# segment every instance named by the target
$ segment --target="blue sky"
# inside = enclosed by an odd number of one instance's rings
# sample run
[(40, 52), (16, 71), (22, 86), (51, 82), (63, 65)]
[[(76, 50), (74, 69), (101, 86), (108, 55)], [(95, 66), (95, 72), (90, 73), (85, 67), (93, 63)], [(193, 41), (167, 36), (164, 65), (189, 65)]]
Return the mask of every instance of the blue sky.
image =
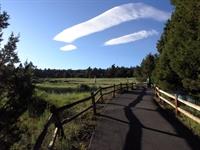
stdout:
[(127, 67), (139, 65), (144, 57), (149, 53), (156, 53), (156, 44), (163, 30), (163, 28), (167, 18), (169, 18), (173, 8), (171, 5), (169, 0), (163, 0), (161, 1), (155, 0), (76, 0), (3, 0), (1, 3), (2, 10), (7, 11), (10, 16), (10, 25), (4, 34), (5, 39), (12, 31), (16, 34), (20, 33), (20, 41), (18, 44), (18, 54), (22, 63), (26, 60), (31, 61), (39, 68), (76, 69), (84, 69), (89, 67), (106, 68), (113, 64)]

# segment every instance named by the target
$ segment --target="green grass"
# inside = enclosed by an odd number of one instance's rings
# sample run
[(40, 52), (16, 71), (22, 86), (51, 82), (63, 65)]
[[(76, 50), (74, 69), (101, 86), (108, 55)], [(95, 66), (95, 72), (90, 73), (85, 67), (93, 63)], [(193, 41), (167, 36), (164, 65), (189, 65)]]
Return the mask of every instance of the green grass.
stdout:
[(91, 95), (90, 94), (89, 92), (82, 92), (80, 93), (72, 93), (60, 94), (52, 93), (48, 93), (46, 98), (44, 99), (47, 101), (52, 104), (53, 104), (58, 107), (60, 107), (66, 104), (68, 104), (84, 98)]
[[(43, 79), (43, 83), (36, 84), (36, 88), (38, 89), (36, 93), (38, 97), (41, 97), (46, 101), (51, 104), (53, 104), (59, 107), (64, 105), (81, 99), (85, 97), (90, 96), (91, 91), (94, 91), (100, 87), (100, 86), (103, 87), (115, 84), (130, 82), (136, 82), (135, 78), (97, 78), (95, 83), (94, 79), (82, 78), (49, 78), (47, 79)], [(89, 86), (89, 89), (84, 90), (80, 90), (80, 85), (85, 85)]]
[(76, 101), (80, 100), (86, 97), (90, 96), (91, 93), (89, 92), (81, 92), (65, 93), (52, 93), (54, 92), (49, 93), (44, 91), (38, 90), (37, 91), (37, 96), (41, 98), (49, 104), (51, 105), (55, 105), (56, 107), (60, 107), (67, 104), (72, 103)]
[(11, 150), (24, 150), (31, 149), (35, 143), (45, 124), (50, 114), (51, 113), (47, 110), (39, 117), (34, 118), (29, 116), (28, 111), (27, 111), (22, 115), (21, 115), (16, 124), (18, 125), (18, 126), (23, 132), (19, 141), (14, 144), (11, 148)]
[(58, 137), (55, 145), (56, 149), (59, 149), (72, 150), (70, 149), (86, 150), (87, 148), (88, 143), (89, 145), (89, 140), (94, 129), (96, 123), (92, 115), (92, 111), (89, 111), (89, 112), (82, 116), (63, 126), (64, 127), (64, 131), (66, 135), (66, 137), (61, 140), (60, 141)]
[(94, 78), (49, 78), (47, 79), (43, 79), (44, 82), (37, 84), (39, 86), (51, 87), (50, 86), (56, 87), (54, 86), (61, 87), (73, 87), (82, 84), (86, 84), (90, 86), (103, 86), (116, 84), (130, 82), (136, 82), (135, 78), (96, 78), (96, 83)]
[(200, 124), (197, 123), (191, 119), (183, 115), (180, 115), (178, 118), (189, 128), (191, 129), (194, 134), (200, 137)]

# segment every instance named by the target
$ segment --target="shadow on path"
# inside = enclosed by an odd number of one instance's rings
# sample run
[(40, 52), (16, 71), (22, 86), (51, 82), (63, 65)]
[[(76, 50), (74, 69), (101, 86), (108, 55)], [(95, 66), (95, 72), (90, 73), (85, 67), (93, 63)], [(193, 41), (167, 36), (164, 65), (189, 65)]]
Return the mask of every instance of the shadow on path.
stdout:
[(157, 107), (157, 110), (161, 115), (168, 123), (172, 125), (176, 132), (180, 137), (184, 138), (192, 150), (200, 150), (200, 141), (199, 137), (193, 134), (193, 132), (180, 121), (176, 118), (175, 114), (169, 110), (165, 110), (158, 105), (155, 101), (153, 101)]
[[(171, 133), (156, 129), (147, 127), (141, 124), (140, 123), (141, 127), (141, 128), (149, 130), (160, 133), (172, 136), (180, 137), (182, 137), (176, 134)], [(111, 116), (101, 114), (97, 114), (98, 116), (110, 119), (116, 121), (121, 122), (119, 123), (129, 124), (131, 123), (120, 119), (115, 118)]]
[(146, 92), (146, 90), (143, 86), (142, 88), (142, 91), (138, 93), (139, 95), (136, 99), (127, 106), (124, 109), (125, 114), (127, 118), (129, 121), (129, 130), (127, 134), (123, 150), (140, 150), (141, 148), (142, 129), (142, 125), (135, 115), (133, 113), (131, 109), (133, 107), (139, 103), (142, 99)]
[[(155, 129), (150, 128), (143, 125), (134, 114), (131, 108), (135, 107), (136, 105), (142, 101), (143, 97), (147, 95), (152, 95), (146, 93), (146, 88), (143, 87), (142, 91), (140, 92), (138, 97), (132, 102), (127, 106), (123, 108), (126, 116), (129, 121), (129, 131), (127, 134), (123, 150), (141, 150), (142, 130), (143, 129), (151, 130), (152, 131), (157, 132), (168, 135), (177, 137), (184, 138), (187, 143), (192, 150), (199, 150), (200, 146), (200, 141), (199, 137), (194, 135), (190, 129), (188, 128), (180, 121), (170, 112), (168, 112), (160, 107), (158, 105), (155, 101), (153, 101), (154, 103), (157, 107), (156, 111), (174, 128), (177, 134), (175, 134)], [(149, 111), (153, 111), (155, 110), (151, 110)]]

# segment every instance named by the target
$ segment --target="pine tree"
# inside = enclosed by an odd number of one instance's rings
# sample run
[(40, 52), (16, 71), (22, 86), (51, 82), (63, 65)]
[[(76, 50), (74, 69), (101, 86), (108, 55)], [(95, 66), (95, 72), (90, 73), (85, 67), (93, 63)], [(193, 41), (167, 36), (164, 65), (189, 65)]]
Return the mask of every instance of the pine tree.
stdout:
[[(17, 47), (17, 42), (19, 42), (19, 36), (15, 36), (12, 32), (6, 44), (0, 46), (0, 126), (1, 130), (0, 132), (0, 136), (5, 138), (0, 138), (1, 148), (4, 149), (9, 149), (12, 144), (17, 140), (19, 140), (19, 130), (15, 123), (18, 118), (23, 112), (27, 110), (28, 106), (32, 103), (32, 96), (34, 91), (34, 87), (32, 83), (33, 75), (33, 69), (34, 67), (32, 63), (25, 63), (23, 66), (20, 62), (16, 51)], [(3, 41), (3, 29), (6, 29), (9, 25), (8, 21), (10, 16), (5, 12), (0, 12), (0, 45)]]
[[(20, 104), (24, 103), (27, 98), (30, 98), (33, 92), (32, 77), (33, 76), (32, 71), (33, 65), (34, 64), (25, 62), (24, 67), (21, 63), (18, 67), (16, 67), (20, 62), (16, 52), (17, 46), (17, 42), (19, 42), (19, 36), (15, 36), (12, 32), (10, 36), (8, 39), (7, 43), (0, 47), (0, 96), (1, 106), (3, 105), (7, 107), (8, 107), (12, 104), (16, 104), (16, 103)], [(9, 19), (9, 15), (5, 12), (1, 13), (0, 11), (0, 41), (2, 44), (3, 40), (3, 29), (5, 29), (9, 26), (8, 19)]]
[[(7, 43), (3, 46), (1, 46), (0, 51), (0, 95), (1, 105), (5, 103), (4, 102), (3, 100), (5, 100), (9, 98), (9, 95), (8, 93), (11, 89), (12, 91), (14, 75), (15, 68), (15, 64), (19, 63), (19, 59), (15, 51), (17, 47), (16, 45), (19, 40), (18, 41), (19, 37), (18, 36), (14, 36), (14, 34), (12, 33), (9, 38)], [(6, 12), (1, 13), (0, 11), (0, 43), (2, 43), (3, 39), (2, 40), (3, 33), (3, 29), (7, 28), (9, 24), (8, 22), (9, 16)]]

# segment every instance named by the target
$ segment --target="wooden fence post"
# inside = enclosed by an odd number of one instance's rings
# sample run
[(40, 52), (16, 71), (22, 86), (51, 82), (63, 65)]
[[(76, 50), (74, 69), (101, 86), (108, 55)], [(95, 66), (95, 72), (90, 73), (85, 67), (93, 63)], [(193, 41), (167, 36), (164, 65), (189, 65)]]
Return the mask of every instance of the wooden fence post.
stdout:
[(155, 96), (158, 97), (157, 93), (157, 89), (155, 85), (154, 90)]
[(159, 87), (158, 90), (157, 90), (159, 102), (162, 104), (162, 101), (160, 97)]
[(178, 94), (175, 94), (175, 112), (177, 117), (178, 115), (178, 106), (179, 108), (178, 99)]
[(114, 89), (113, 94), (113, 98), (115, 98), (115, 83), (113, 86)]
[(101, 100), (103, 103), (103, 98), (102, 89), (100, 86), (100, 94)]
[(134, 89), (133, 86), (134, 88), (134, 83), (132, 82), (131, 90), (132, 89), (133, 90)]
[(94, 115), (96, 115), (96, 106), (94, 92), (91, 92), (92, 101), (93, 111)]
[(56, 127), (57, 127), (60, 132), (61, 138), (63, 138), (65, 136), (63, 127), (61, 122), (60, 119), (59, 113), (54, 105), (52, 106), (51, 106), (50, 110), (53, 115), (54, 123)]
[(120, 83), (120, 95), (122, 92), (122, 83)]

